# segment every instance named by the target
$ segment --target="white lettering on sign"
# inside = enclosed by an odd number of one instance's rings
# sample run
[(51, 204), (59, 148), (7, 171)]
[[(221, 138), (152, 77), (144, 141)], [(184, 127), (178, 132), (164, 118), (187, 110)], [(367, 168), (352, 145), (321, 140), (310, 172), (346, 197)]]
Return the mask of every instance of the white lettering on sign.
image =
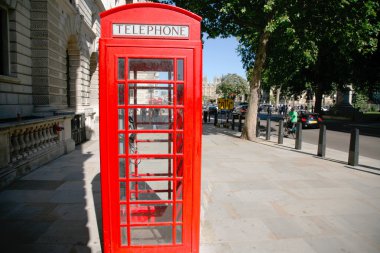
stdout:
[(169, 25), (145, 24), (113, 24), (113, 35), (120, 36), (135, 36), (158, 37), (168, 37), (189, 38), (189, 26)]

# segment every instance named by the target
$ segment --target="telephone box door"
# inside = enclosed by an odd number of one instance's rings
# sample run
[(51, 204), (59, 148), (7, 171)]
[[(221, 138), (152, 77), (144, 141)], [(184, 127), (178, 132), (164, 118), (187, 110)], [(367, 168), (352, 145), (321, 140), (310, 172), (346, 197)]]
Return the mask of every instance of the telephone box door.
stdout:
[(107, 95), (108, 105), (106, 119), (108, 130), (107, 144), (109, 155), (108, 163), (110, 184), (109, 195), (111, 206), (109, 212), (113, 252), (191, 252), (192, 200), (192, 135), (184, 132), (192, 130), (194, 115), (192, 107), (193, 99), (193, 52), (189, 49), (165, 49), (113, 47), (108, 49), (107, 64), (114, 71), (110, 72)]

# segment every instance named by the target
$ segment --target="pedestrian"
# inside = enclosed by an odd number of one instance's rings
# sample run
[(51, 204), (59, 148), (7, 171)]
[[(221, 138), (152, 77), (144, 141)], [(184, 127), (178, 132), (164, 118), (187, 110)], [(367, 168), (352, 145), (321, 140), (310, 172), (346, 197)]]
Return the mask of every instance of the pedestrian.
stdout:
[(293, 109), (292, 107), (289, 113), (289, 117), (291, 125), (291, 129), (293, 130), (294, 129), (296, 124), (298, 120), (298, 114), (295, 110), (293, 106)]

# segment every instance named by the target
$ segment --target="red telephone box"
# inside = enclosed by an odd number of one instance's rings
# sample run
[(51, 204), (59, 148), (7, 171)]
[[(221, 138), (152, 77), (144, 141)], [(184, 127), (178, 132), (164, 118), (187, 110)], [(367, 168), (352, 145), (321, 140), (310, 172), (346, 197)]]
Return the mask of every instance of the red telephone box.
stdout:
[(200, 17), (181, 8), (162, 4), (148, 3), (140, 3), (126, 5), (101, 13), (100, 66), (100, 139), (102, 208), (104, 252), (109, 253), (121, 252), (146, 253), (155, 252), (176, 253), (199, 252), (201, 148), (201, 113), (202, 47), (200, 37)]

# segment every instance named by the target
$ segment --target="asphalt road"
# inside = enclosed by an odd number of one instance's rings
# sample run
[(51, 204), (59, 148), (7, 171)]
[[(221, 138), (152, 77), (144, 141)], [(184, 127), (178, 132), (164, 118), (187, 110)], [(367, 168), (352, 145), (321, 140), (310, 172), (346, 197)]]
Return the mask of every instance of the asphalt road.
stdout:
[[(359, 138), (359, 151), (360, 155), (371, 158), (380, 160), (380, 138), (361, 135)], [(350, 143), (350, 134), (348, 133), (328, 130), (326, 132), (326, 143), (327, 147), (337, 150), (344, 151), (348, 152)], [(319, 130), (317, 129), (303, 129), (303, 141), (307, 143), (318, 144)]]
[[(380, 137), (376, 137), (364, 135), (360, 135), (359, 140), (359, 152), (360, 156), (364, 156), (370, 158), (380, 160)], [(326, 142), (327, 148), (343, 151), (348, 153), (349, 149), (350, 139), (350, 133), (341, 131), (326, 130)], [(318, 145), (319, 129), (303, 129), (303, 142)], [(278, 122), (272, 121), (271, 125), (272, 127), (272, 135), (277, 137), (278, 129)], [(261, 122), (261, 128), (266, 127), (266, 114), (260, 114)], [(211, 116), (211, 123), (215, 122), (213, 116)], [(237, 125), (236, 128), (237, 131)]]
[[(360, 135), (359, 140), (359, 155), (380, 160), (380, 137), (375, 137)], [(350, 137), (350, 133), (328, 130), (326, 132), (326, 144), (327, 148), (331, 148), (336, 150), (348, 152), (349, 151)], [(318, 145), (319, 129), (303, 129), (302, 133), (303, 135), (303, 142)], [(272, 134), (277, 136), (277, 130), (278, 122), (272, 122)], [(266, 121), (262, 121), (261, 125), (266, 125)], [(276, 130), (275, 133), (273, 130)]]

